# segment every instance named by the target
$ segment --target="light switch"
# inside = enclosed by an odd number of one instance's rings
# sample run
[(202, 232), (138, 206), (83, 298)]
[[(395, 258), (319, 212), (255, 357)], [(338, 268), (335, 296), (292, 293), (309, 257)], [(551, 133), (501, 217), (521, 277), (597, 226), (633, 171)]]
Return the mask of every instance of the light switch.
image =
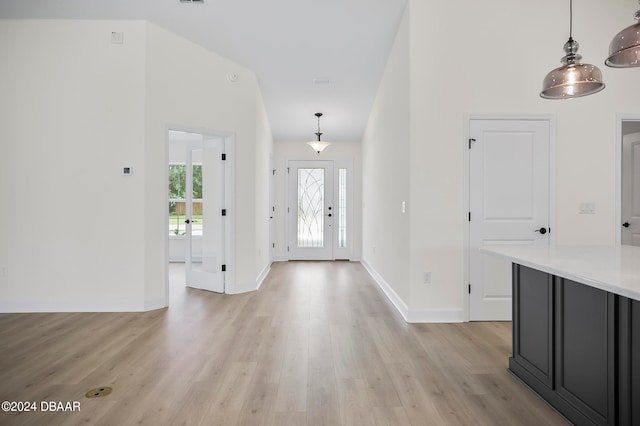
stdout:
[(406, 202), (404, 201), (402, 201), (401, 205), (401, 209), (402, 213), (406, 213)]
[(581, 202), (579, 206), (579, 214), (595, 214), (595, 203), (593, 202)]
[(111, 43), (114, 44), (123, 44), (124, 42), (124, 33), (122, 32), (115, 32), (115, 31), (111, 33)]

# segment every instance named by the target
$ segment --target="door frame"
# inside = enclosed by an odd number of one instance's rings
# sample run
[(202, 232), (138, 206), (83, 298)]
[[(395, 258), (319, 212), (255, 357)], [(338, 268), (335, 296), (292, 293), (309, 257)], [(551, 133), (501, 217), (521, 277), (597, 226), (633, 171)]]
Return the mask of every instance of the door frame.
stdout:
[(616, 184), (615, 194), (616, 198), (615, 236), (615, 242), (617, 246), (622, 245), (622, 217), (621, 219), (622, 211), (622, 142), (623, 140), (622, 125), (624, 121), (635, 121), (640, 122), (640, 114), (622, 113), (618, 113), (616, 116), (616, 146), (615, 150), (616, 162)]
[[(466, 323), (470, 321), (470, 299), (468, 291), (468, 287), (470, 280), (470, 223), (468, 219), (468, 214), (470, 210), (470, 161), (469, 144), (471, 121), (476, 120), (502, 120), (525, 121), (529, 120), (536, 121), (548, 121), (550, 134), (549, 135), (549, 226), (551, 230), (556, 230), (556, 141), (557, 137), (556, 116), (535, 114), (529, 115), (512, 115), (506, 114), (502, 115), (486, 114), (464, 114), (464, 138), (462, 142), (464, 175), (463, 184), (463, 210), (460, 218), (463, 224), (463, 239), (464, 243), (463, 252), (463, 281), (460, 286), (464, 302), (464, 315)], [(556, 232), (551, 232), (549, 236), (549, 244), (554, 244), (556, 239)]]
[(169, 131), (175, 131), (205, 135), (212, 137), (224, 138), (226, 159), (224, 174), (224, 200), (227, 214), (224, 226), (224, 252), (223, 257), (226, 265), (225, 280), (225, 293), (233, 293), (235, 286), (235, 196), (235, 133), (184, 125), (166, 124), (164, 130), (165, 142), (163, 162), (163, 189), (164, 199), (162, 228), (164, 245), (164, 275), (165, 279), (164, 292), (165, 307), (170, 305), (169, 272), (169, 234), (166, 229), (169, 218), (169, 195), (167, 190), (169, 181), (168, 173), (170, 140)]
[[(354, 243), (353, 238), (354, 180), (353, 174), (354, 162), (353, 158), (328, 158), (315, 159), (305, 158), (285, 158), (286, 171), (284, 184), (285, 186), (285, 208), (290, 208), (290, 199), (289, 176), (290, 162), (295, 161), (331, 161), (333, 164), (333, 193), (335, 210), (337, 216), (338, 194), (338, 188), (339, 184), (338, 171), (343, 168), (347, 170), (346, 175), (347, 182), (346, 195), (347, 209), (345, 218), (347, 229), (346, 234), (347, 244), (347, 248), (340, 248), (338, 238), (339, 238), (337, 221), (334, 224), (334, 230), (332, 240), (332, 260), (340, 259), (343, 260), (352, 260), (353, 256), (353, 247)], [(289, 246), (291, 234), (289, 223), (290, 217), (288, 212), (284, 212), (285, 245)], [(290, 260), (289, 249), (286, 252), (286, 260)], [(337, 258), (336, 254), (340, 255)]]

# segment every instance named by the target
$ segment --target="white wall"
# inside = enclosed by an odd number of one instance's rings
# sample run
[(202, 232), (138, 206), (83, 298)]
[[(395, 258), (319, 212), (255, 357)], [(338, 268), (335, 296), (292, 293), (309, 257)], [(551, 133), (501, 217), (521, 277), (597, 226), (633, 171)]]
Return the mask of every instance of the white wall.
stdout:
[[(574, 3), (574, 38), (580, 42), (584, 62), (597, 64), (603, 72), (607, 89), (593, 96), (567, 101), (547, 101), (539, 98), (542, 81), (547, 72), (559, 65), (563, 45), (568, 37), (569, 6), (549, 0), (525, 3), (499, 0), (477, 3), (463, 2), (429, 2), (409, 0), (409, 37), (404, 46), (396, 46), (391, 56), (409, 47), (410, 115), (410, 253), (409, 298), (399, 291), (410, 310), (418, 312), (448, 311), (454, 313), (464, 308), (464, 237), (463, 156), (466, 114), (525, 115), (553, 115), (557, 121), (556, 180), (557, 226), (555, 230), (558, 244), (613, 244), (615, 240), (615, 171), (616, 113), (637, 112), (640, 104), (635, 94), (640, 88), (640, 80), (635, 70), (614, 70), (604, 66), (609, 41), (622, 28), (630, 24), (635, 5), (632, 1), (618, 2), (583, 1)], [(578, 215), (578, 205), (586, 201), (596, 203), (596, 215)], [(386, 126), (375, 122), (382, 120), (392, 127), (394, 119), (371, 115), (369, 126)], [(391, 108), (394, 101), (379, 99), (374, 109)], [(432, 272), (432, 285), (421, 284), (424, 271)], [(390, 283), (397, 289), (403, 289), (407, 284), (399, 278)], [(388, 192), (384, 196), (389, 204), (396, 201), (395, 194)], [(392, 269), (402, 268), (406, 263), (398, 261)], [(369, 168), (365, 155), (365, 172)], [(369, 204), (369, 196), (365, 196), (365, 205)]]
[(409, 168), (410, 155), (409, 108), (410, 93), (409, 78), (410, 59), (409, 54), (409, 15), (406, 9), (392, 48), (364, 134), (362, 144), (363, 168), (363, 263), (371, 270), (379, 275), (379, 279), (389, 284), (393, 291), (406, 303), (411, 300), (409, 281), (410, 258), (409, 247), (410, 222), (408, 213), (402, 213), (401, 206), (402, 201), (406, 202), (407, 211), (411, 211)]
[[(255, 167), (258, 157), (269, 153), (256, 153), (256, 140), (268, 140), (268, 123), (257, 124), (257, 108), (262, 108), (256, 77), (251, 71), (149, 23), (132, 21), (8, 21), (0, 21), (0, 129), (2, 152), (0, 158), (1, 200), (16, 208), (0, 208), (0, 220), (7, 225), (0, 240), (0, 266), (7, 269), (8, 277), (0, 277), (0, 311), (62, 311), (143, 310), (164, 306), (167, 255), (165, 251), (166, 221), (166, 130), (171, 125), (229, 132), (235, 136), (235, 207), (235, 248), (231, 290), (256, 288), (256, 235), (266, 231), (256, 229)], [(124, 45), (110, 44), (111, 31), (124, 31)], [(133, 166), (133, 177), (122, 176), (122, 166)], [(226, 77), (232, 71), (240, 78), (233, 84)]]
[(287, 173), (286, 169), (288, 160), (316, 160), (353, 159), (353, 220), (352, 247), (351, 260), (360, 260), (362, 253), (362, 212), (362, 187), (361, 144), (356, 142), (334, 142), (320, 154), (315, 153), (305, 142), (276, 142), (274, 146), (275, 184), (275, 245), (274, 256), (275, 260), (286, 260), (288, 256), (286, 250), (287, 245), (286, 236), (286, 201)]
[(256, 103), (258, 106), (256, 110), (256, 129), (255, 148), (256, 152), (255, 175), (255, 218), (256, 222), (255, 247), (256, 264), (255, 273), (257, 284), (260, 285), (271, 265), (270, 248), (270, 192), (271, 160), (274, 154), (274, 145), (270, 126), (261, 94), (258, 90)]
[[(145, 26), (142, 22), (82, 21), (15, 21), (1, 20), (0, 25), (0, 173), (0, 221), (3, 225), (0, 240), (0, 266), (7, 267), (8, 275), (0, 278), (0, 311), (103, 310), (135, 310), (143, 308), (145, 269), (142, 259), (145, 248), (144, 236), (145, 132)], [(110, 33), (115, 29), (126, 32), (127, 39), (124, 45), (110, 45)], [(134, 174), (128, 178), (122, 175), (122, 166), (133, 166)]]

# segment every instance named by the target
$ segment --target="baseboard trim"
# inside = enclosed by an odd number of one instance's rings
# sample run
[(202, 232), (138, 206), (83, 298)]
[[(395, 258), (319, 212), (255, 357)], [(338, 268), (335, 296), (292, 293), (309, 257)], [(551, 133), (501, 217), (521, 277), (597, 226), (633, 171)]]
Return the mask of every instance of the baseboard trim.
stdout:
[(257, 280), (257, 286), (256, 290), (260, 289), (261, 286), (270, 271), (271, 267), (271, 264), (269, 264), (265, 266), (265, 267), (258, 277)]
[(271, 268), (271, 264), (268, 264), (261, 272), (257, 277), (255, 282), (251, 282), (239, 284), (234, 285), (233, 288), (225, 290), (227, 294), (239, 294), (251, 292), (256, 291), (260, 288), (263, 282), (266, 278)]
[(9, 301), (0, 301), (0, 313), (40, 313), (85, 312), (142, 312), (166, 307), (164, 298), (156, 298), (158, 299), (140, 300), (117, 300), (105, 301), (87, 300), (41, 301), (31, 300)]
[(370, 275), (378, 286), (398, 311), (407, 323), (456, 323), (465, 322), (464, 310), (460, 309), (422, 309), (418, 310), (409, 308), (403, 300), (378, 272), (364, 258), (361, 263), (365, 269)]

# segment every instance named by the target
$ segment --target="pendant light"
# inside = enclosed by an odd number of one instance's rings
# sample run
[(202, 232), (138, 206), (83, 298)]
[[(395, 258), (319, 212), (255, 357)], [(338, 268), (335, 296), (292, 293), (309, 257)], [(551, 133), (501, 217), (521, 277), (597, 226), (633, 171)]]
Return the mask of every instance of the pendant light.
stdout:
[(605, 85), (602, 80), (602, 73), (595, 65), (579, 63), (583, 56), (577, 54), (579, 43), (572, 38), (572, 17), (573, 11), (572, 4), (572, 0), (570, 0), (570, 33), (568, 41), (564, 44), (564, 50), (566, 54), (561, 60), (562, 66), (551, 71), (547, 74), (543, 82), (543, 88), (539, 96), (545, 99), (565, 99), (579, 97), (589, 95), (600, 91), (604, 89)]
[(323, 142), (321, 141), (321, 137), (322, 133), (320, 131), (320, 118), (324, 115), (321, 113), (316, 113), (315, 116), (317, 117), (318, 125), (317, 129), (317, 133), (315, 133), (317, 136), (317, 141), (311, 141), (306, 143), (311, 146), (313, 150), (317, 152), (319, 155), (321, 151), (322, 151), (328, 146), (331, 144), (328, 142)]
[(609, 56), (604, 63), (608, 66), (615, 68), (621, 68), (640, 67), (640, 9), (635, 13), (634, 17), (638, 22), (624, 29), (617, 34), (611, 42), (609, 48)]

